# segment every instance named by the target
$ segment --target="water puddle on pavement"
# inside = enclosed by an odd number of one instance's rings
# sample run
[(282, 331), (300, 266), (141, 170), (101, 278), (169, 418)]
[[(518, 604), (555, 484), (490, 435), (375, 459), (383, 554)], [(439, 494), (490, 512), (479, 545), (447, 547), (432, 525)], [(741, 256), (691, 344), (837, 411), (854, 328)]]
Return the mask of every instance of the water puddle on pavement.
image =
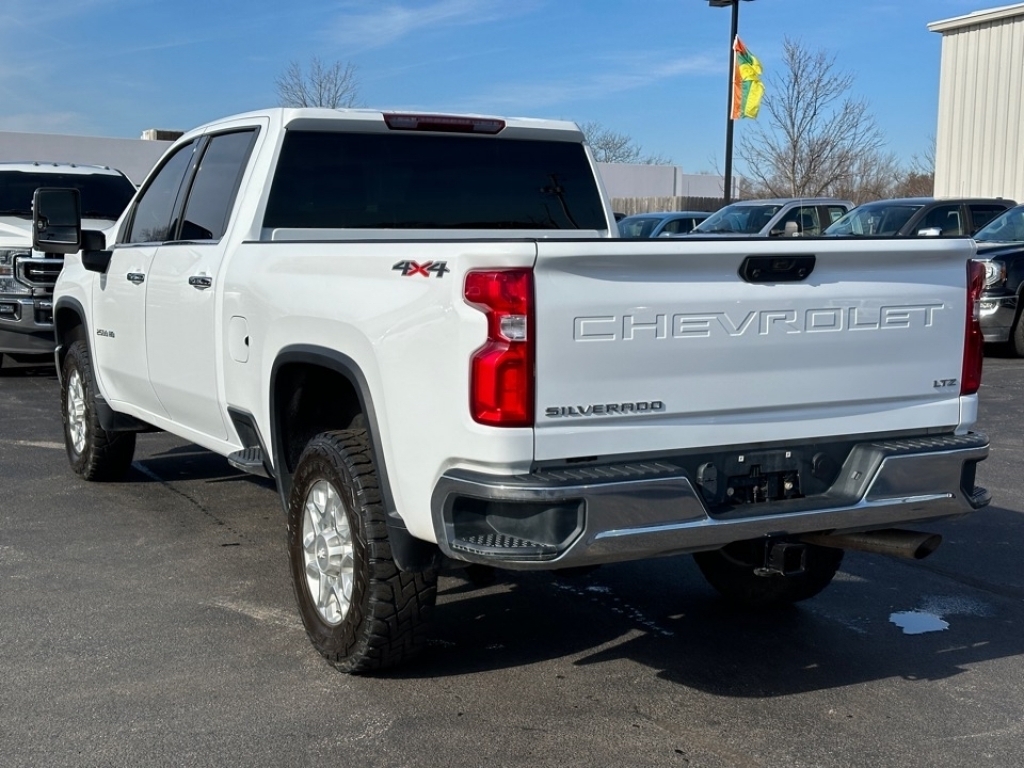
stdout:
[(921, 634), (929, 632), (942, 631), (949, 628), (949, 623), (936, 615), (921, 611), (905, 611), (892, 613), (889, 618), (891, 622), (902, 628), (904, 634)]
[(901, 628), (904, 634), (920, 634), (947, 630), (950, 625), (943, 617), (948, 615), (987, 616), (992, 615), (992, 610), (988, 605), (968, 598), (956, 597), (928, 597), (923, 600), (923, 605), (920, 609), (890, 613), (889, 621)]

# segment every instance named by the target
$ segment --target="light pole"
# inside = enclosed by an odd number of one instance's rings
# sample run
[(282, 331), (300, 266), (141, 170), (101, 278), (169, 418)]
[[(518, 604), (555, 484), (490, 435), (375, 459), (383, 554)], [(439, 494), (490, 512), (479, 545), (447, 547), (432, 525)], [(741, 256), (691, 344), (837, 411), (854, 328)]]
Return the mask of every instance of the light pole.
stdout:
[(726, 145), (725, 154), (724, 205), (731, 203), (732, 179), (733, 120), (732, 115), (733, 95), (735, 71), (735, 56), (733, 45), (738, 33), (739, 4), (741, 0), (708, 0), (709, 7), (731, 7), (731, 29), (729, 41), (729, 65), (726, 122)]

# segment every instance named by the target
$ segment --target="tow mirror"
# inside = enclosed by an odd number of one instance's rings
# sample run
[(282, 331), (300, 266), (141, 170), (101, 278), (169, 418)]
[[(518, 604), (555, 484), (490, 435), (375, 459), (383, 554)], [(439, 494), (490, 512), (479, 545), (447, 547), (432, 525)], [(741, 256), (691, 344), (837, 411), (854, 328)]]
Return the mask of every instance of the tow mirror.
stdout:
[(102, 232), (94, 230), (83, 230), (82, 235), (82, 265), (86, 270), (101, 273), (105, 273), (109, 265), (113, 253), (106, 249), (106, 243), (105, 236)]
[(33, 196), (33, 248), (44, 252), (65, 254), (78, 252), (81, 248), (82, 238), (80, 207), (80, 197), (78, 189), (48, 188), (37, 188)]

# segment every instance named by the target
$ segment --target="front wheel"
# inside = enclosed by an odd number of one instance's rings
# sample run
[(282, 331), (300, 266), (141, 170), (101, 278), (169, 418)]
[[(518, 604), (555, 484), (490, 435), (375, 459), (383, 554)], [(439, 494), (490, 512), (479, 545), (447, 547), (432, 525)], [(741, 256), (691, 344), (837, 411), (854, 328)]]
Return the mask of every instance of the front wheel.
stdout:
[(86, 480), (103, 481), (120, 479), (127, 471), (132, 461), (137, 436), (132, 432), (108, 432), (102, 428), (95, 410), (95, 385), (88, 348), (84, 341), (76, 341), (69, 348), (62, 367), (62, 413), (66, 451), (73, 470)]
[(731, 543), (722, 549), (695, 553), (693, 557), (706, 580), (730, 602), (753, 608), (767, 608), (785, 605), (808, 599), (818, 594), (830, 584), (842, 561), (844, 553), (841, 549), (806, 544), (802, 571), (797, 573), (762, 575), (768, 543), (765, 539)]
[(425, 643), (425, 629), (436, 600), (437, 573), (408, 573), (398, 570), (392, 556), (378, 483), (365, 430), (323, 432), (308, 443), (297, 464), (288, 506), (288, 547), (298, 607), (308, 636), (315, 648), (334, 666), (343, 672), (360, 673), (376, 671), (397, 665), (417, 654)]

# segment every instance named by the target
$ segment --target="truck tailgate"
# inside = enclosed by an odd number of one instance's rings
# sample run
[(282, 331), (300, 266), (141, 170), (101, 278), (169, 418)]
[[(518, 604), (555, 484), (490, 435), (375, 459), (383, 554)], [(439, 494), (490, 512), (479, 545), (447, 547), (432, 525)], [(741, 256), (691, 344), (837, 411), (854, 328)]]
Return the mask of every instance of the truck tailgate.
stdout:
[[(922, 429), (960, 423), (960, 385), (966, 309), (966, 263), (975, 253), (973, 242), (965, 239), (871, 241), (858, 239), (710, 241), (683, 238), (664, 241), (539, 241), (535, 274), (536, 312), (536, 460), (629, 454)], [(739, 275), (747, 257), (815, 257), (811, 274), (794, 282), (750, 281)]]

